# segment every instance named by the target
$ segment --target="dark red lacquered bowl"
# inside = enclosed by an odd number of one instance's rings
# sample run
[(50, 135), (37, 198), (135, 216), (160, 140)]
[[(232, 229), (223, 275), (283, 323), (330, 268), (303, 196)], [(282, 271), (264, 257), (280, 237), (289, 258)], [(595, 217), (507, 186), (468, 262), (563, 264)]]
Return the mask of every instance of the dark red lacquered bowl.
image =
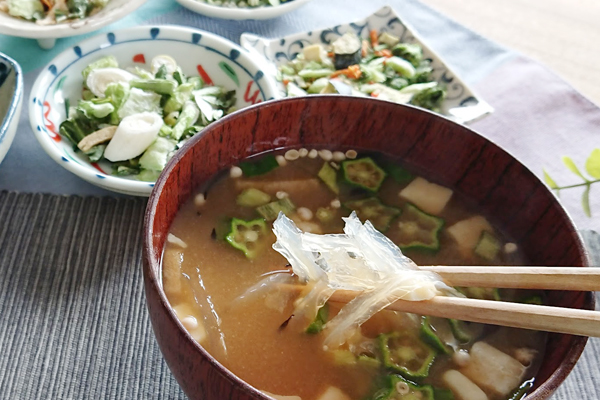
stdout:
[[(193, 399), (212, 400), (233, 399), (262, 399), (266, 397), (223, 367), (186, 333), (171, 310), (161, 285), (161, 257), (168, 230), (180, 207), (193, 195), (194, 189), (200, 187), (219, 171), (251, 155), (275, 148), (291, 146), (370, 149), (398, 157), (432, 180), (453, 188), (478, 204), (483, 212), (495, 217), (495, 222), (501, 224), (508, 234), (519, 242), (532, 265), (565, 266), (588, 266), (587, 256), (581, 240), (567, 214), (549, 190), (525, 167), (506, 152), (466, 127), (424, 110), (371, 99), (339, 96), (316, 96), (287, 99), (254, 106), (233, 114), (210, 126), (184, 146), (170, 162), (158, 181), (148, 203), (144, 227), (144, 278), (148, 306), (156, 338), (169, 367), (187, 395)], [(550, 334), (544, 362), (536, 378), (534, 390), (526, 397), (530, 400), (547, 399), (570, 372), (584, 348), (587, 338), (567, 335)], [(594, 309), (594, 300), (590, 292), (549, 292), (549, 302), (553, 305), (576, 308)]]

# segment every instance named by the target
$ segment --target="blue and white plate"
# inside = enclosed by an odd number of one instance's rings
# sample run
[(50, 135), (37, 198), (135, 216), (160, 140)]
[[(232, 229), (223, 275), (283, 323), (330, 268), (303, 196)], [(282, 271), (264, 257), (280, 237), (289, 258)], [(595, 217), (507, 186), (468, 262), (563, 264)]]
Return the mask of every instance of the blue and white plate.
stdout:
[(115, 176), (111, 174), (111, 165), (107, 162), (91, 163), (85, 155), (78, 151), (74, 151), (73, 144), (59, 134), (59, 126), (66, 118), (66, 110), (69, 104), (76, 105), (81, 98), (83, 83), (82, 72), (91, 62), (108, 55), (114, 55), (122, 68), (139, 65), (144, 68), (156, 55), (168, 55), (173, 57), (186, 75), (200, 75), (208, 84), (212, 83), (236, 91), (237, 102), (234, 106), (238, 109), (274, 98), (277, 89), (274, 81), (266, 77), (261, 68), (241, 47), (219, 36), (199, 30), (174, 26), (151, 27), (147, 26), (121, 30), (100, 35), (85, 41), (61, 53), (44, 68), (34, 83), (29, 102), (30, 123), (36, 137), (44, 149), (57, 163), (88, 182), (108, 190), (139, 196), (148, 196), (154, 186), (154, 182), (143, 182), (130, 177)]
[[(468, 123), (481, 118), (493, 112), (493, 108), (474, 93), (450, 68), (438, 55), (427, 46), (410, 25), (404, 22), (390, 7), (386, 6), (373, 14), (362, 20), (323, 29), (290, 35), (282, 38), (272, 39), (263, 38), (249, 33), (244, 33), (241, 37), (241, 45), (257, 58), (261, 60), (265, 73), (276, 80), (278, 67), (295, 58), (302, 50), (306, 46), (317, 43), (328, 45), (347, 32), (353, 32), (362, 37), (368, 37), (370, 29), (380, 32), (388, 32), (400, 38), (404, 42), (419, 44), (423, 48), (424, 56), (431, 61), (434, 79), (447, 87), (447, 97), (441, 108), (441, 114), (460, 123)], [(286, 92), (282, 83), (278, 83), (279, 90), (278, 97), (286, 97)]]
[(23, 81), (21, 67), (11, 58), (0, 52), (0, 162), (3, 160), (11, 145), (15, 136), (22, 106), (23, 94)]

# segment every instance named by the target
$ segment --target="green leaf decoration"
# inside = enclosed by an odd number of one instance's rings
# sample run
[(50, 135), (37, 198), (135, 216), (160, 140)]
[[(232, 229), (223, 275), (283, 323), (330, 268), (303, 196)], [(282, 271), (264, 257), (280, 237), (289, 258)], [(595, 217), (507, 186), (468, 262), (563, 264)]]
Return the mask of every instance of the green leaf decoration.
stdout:
[(225, 73), (227, 75), (235, 82), (238, 87), (239, 87), (239, 79), (235, 71), (230, 65), (223, 61), (221, 61), (218, 65)]
[(587, 182), (588, 181), (579, 170), (572, 158), (563, 155), (562, 160), (565, 166), (572, 172), (580, 177), (585, 181)]
[(552, 179), (545, 169), (543, 171), (543, 178), (545, 183), (552, 189), (557, 189), (558, 187), (557, 183)]
[(582, 199), (582, 207), (584, 212), (587, 216), (591, 218), (591, 213), (589, 197), (591, 186), (592, 185), (587, 185), (585, 191), (583, 192)]
[(586, 161), (585, 166), (587, 173), (591, 176), (596, 179), (600, 179), (600, 149), (596, 148), (592, 152)]

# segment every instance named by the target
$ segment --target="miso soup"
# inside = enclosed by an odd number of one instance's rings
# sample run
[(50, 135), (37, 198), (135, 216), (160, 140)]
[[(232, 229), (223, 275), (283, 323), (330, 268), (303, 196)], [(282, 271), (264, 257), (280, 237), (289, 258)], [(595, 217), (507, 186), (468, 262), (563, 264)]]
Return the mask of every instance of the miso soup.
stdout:
[[(419, 176), (396, 160), (369, 152), (292, 149), (250, 158), (216, 177), (182, 208), (173, 223), (163, 255), (163, 287), (175, 313), (194, 339), (227, 368), (246, 382), (276, 398), (311, 400), (449, 400), (492, 400), (519, 399), (529, 389), (542, 358), (546, 337), (544, 333), (387, 311), (382, 311), (373, 316), (339, 348), (323, 347), (328, 323), (344, 305), (328, 302), (315, 312), (314, 321), (294, 316), (295, 303), (303, 294), (287, 285), (265, 284), (271, 277), (290, 276), (288, 261), (271, 247), (275, 240), (271, 225), (281, 211), (302, 230), (318, 234), (341, 233), (344, 226), (342, 218), (354, 211), (362, 221), (368, 220), (419, 265), (527, 265), (519, 247), (494, 222), (493, 216), (482, 215), (474, 205), (449, 188), (438, 185), (433, 177)], [(542, 293), (476, 288), (456, 288), (465, 296), (483, 299), (539, 303), (543, 301)]]

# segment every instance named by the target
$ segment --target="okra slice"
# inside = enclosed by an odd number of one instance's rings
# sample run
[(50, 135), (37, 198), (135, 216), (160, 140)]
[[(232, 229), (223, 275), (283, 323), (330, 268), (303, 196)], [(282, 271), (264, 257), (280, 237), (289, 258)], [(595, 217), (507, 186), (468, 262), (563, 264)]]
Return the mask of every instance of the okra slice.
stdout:
[(469, 330), (465, 322), (460, 320), (452, 319), (448, 319), (452, 333), (459, 343), (464, 344), (468, 343), (473, 339), (473, 335)]
[(418, 385), (410, 381), (399, 375), (389, 375), (383, 379), (385, 379), (384, 388), (380, 389), (372, 396), (371, 400), (438, 400), (434, 395), (434, 388), (430, 385)]
[(322, 167), (318, 173), (318, 177), (325, 183), (327, 187), (335, 193), (339, 195), (339, 188), (337, 182), (337, 172), (334, 168), (330, 166), (328, 162), (325, 162)]
[(259, 207), (256, 209), (258, 213), (268, 221), (272, 221), (276, 219), (281, 211), (284, 215), (288, 215), (293, 212), (296, 208), (290, 199), (286, 197), (277, 201), (272, 202)]
[(490, 300), (501, 301), (500, 291), (496, 288), (490, 288), (468, 287), (457, 288), (457, 290), (466, 296), (470, 298), (486, 300)]
[(315, 334), (319, 333), (323, 330), (328, 319), (329, 313), (329, 307), (326, 302), (318, 311), (316, 316), (313, 322), (306, 328), (305, 332), (309, 334)]
[(260, 241), (264, 238), (267, 233), (266, 223), (264, 219), (257, 219), (246, 221), (234, 217), (231, 221), (230, 232), (224, 239), (233, 247), (241, 251), (250, 259), (254, 258), (258, 253), (260, 246)]
[(265, 174), (278, 167), (279, 165), (274, 155), (268, 155), (255, 160), (240, 162), (239, 166), (242, 170), (244, 176), (249, 177), (261, 175)]
[(346, 182), (350, 184), (367, 190), (371, 192), (376, 192), (378, 191), (386, 176), (386, 172), (381, 168), (369, 157), (365, 157), (359, 159), (343, 161), (342, 165), (343, 177)]
[(426, 213), (410, 203), (407, 203), (400, 216), (395, 223), (394, 231), (392, 236), (395, 240), (396, 244), (403, 250), (412, 249), (419, 249), (436, 252), (440, 247), (439, 234), (444, 224), (443, 219)]
[(436, 356), (436, 351), (420, 339), (417, 335), (404, 332), (394, 332), (389, 334), (381, 334), (378, 338), (381, 355), (384, 366), (403, 375), (406, 379), (420, 379), (428, 376), (430, 367)]
[(258, 207), (266, 204), (271, 201), (271, 196), (255, 188), (248, 188), (243, 191), (237, 196), (236, 201), (237, 204), (244, 207)]
[(483, 231), (474, 251), (477, 255), (489, 261), (493, 261), (497, 256), (501, 248), (501, 244), (499, 240), (492, 234), (486, 231)]
[(452, 354), (452, 349), (447, 345), (446, 345), (440, 336), (438, 329), (442, 327), (436, 326), (438, 325), (447, 323), (445, 319), (436, 319), (435, 322), (437, 325), (434, 326), (433, 320), (429, 317), (423, 316), (421, 322), (420, 335), (422, 340), (440, 353), (445, 354)]
[(382, 203), (378, 198), (373, 197), (361, 200), (351, 201), (344, 203), (344, 207), (350, 210), (356, 211), (357, 216), (363, 221), (369, 220), (377, 230), (384, 232), (388, 229), (393, 219), (399, 215), (401, 211), (397, 208), (388, 206)]

